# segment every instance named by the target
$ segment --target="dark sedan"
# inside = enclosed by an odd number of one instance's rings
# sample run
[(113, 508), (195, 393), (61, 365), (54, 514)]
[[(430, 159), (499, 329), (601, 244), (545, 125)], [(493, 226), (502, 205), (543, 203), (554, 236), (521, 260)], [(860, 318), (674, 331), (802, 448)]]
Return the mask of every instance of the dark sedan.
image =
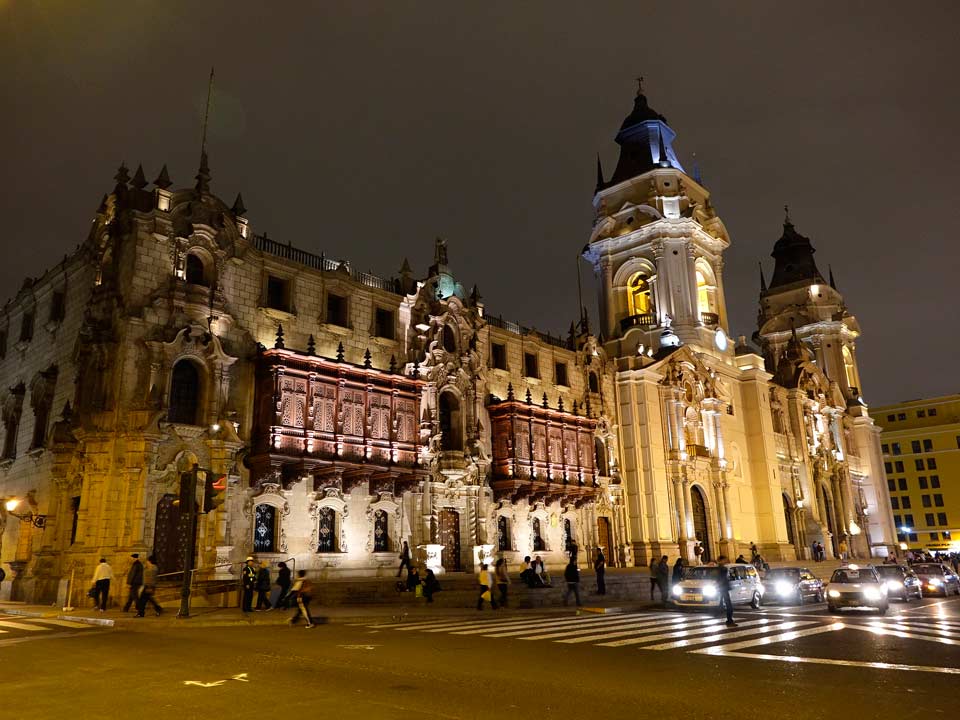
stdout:
[(912, 569), (921, 580), (923, 595), (942, 595), (946, 597), (952, 594), (960, 595), (960, 577), (945, 565), (937, 563), (922, 563), (913, 565)]
[(806, 568), (774, 568), (767, 571), (763, 579), (764, 586), (766, 590), (763, 599), (763, 604), (784, 603), (802, 605), (807, 601), (820, 602), (824, 601), (824, 593), (823, 582)]
[(897, 598), (906, 602), (913, 598), (922, 598), (922, 591), (921, 582), (917, 575), (907, 566), (890, 564), (888, 565), (879, 565), (874, 568), (887, 588), (889, 598)]

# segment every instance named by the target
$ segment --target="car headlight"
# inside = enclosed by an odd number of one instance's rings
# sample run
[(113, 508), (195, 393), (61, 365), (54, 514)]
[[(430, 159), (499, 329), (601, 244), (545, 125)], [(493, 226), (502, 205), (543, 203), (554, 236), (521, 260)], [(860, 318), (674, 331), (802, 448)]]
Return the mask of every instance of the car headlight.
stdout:
[(937, 587), (943, 585), (943, 581), (941, 579), (937, 578), (931, 578), (928, 582), (930, 586)]
[(677, 584), (679, 585), (674, 585), (672, 588), (672, 594), (675, 596), (680, 596), (682, 593), (682, 589), (681, 585)]
[(703, 587), (703, 595), (706, 597), (712, 597), (716, 596), (717, 592), (717, 588), (712, 585), (707, 585)]
[(790, 594), (794, 591), (794, 587), (789, 583), (785, 581), (779, 581), (775, 583), (775, 589), (778, 595), (785, 596)]
[(869, 600), (879, 600), (881, 597), (881, 592), (877, 588), (871, 587), (866, 587), (863, 592), (865, 598)]
[(828, 596), (832, 598), (838, 598), (842, 595), (841, 594), (838, 590), (829, 590), (828, 592)]
[(893, 580), (886, 583), (888, 590), (894, 590), (899, 589), (904, 587), (904, 583), (900, 581)]

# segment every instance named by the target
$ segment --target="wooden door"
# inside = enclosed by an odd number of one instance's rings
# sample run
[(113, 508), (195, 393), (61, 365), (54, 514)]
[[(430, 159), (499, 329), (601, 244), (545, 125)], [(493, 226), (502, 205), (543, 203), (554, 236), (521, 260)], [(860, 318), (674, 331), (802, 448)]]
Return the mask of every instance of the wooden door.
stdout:
[(607, 566), (613, 566), (615, 562), (612, 534), (610, 519), (606, 517), (597, 517), (598, 529), (598, 544), (603, 550)]
[(441, 557), (442, 566), (449, 572), (461, 571), (460, 552), (460, 533), (459, 512), (449, 509), (444, 509), (439, 512), (439, 541), (443, 546)]

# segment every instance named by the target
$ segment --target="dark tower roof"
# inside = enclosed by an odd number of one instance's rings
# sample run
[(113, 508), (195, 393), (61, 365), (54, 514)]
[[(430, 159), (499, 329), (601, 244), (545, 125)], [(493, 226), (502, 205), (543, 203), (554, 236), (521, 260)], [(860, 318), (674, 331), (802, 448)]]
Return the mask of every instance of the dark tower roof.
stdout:
[[(609, 181), (598, 186), (598, 191), (647, 172), (657, 167), (672, 167), (684, 171), (671, 147), (676, 134), (668, 125), (665, 117), (650, 107), (641, 85), (637, 92), (632, 111), (624, 120), (615, 139), (620, 146), (620, 154), (616, 168)], [(600, 174), (598, 181), (603, 180)]]
[(797, 233), (787, 213), (784, 222), (782, 236), (775, 244), (771, 254), (775, 261), (775, 266), (773, 275), (769, 285), (769, 291), (773, 291), (778, 288), (797, 283), (825, 283), (824, 279), (817, 267), (813, 256), (815, 251), (808, 238)]

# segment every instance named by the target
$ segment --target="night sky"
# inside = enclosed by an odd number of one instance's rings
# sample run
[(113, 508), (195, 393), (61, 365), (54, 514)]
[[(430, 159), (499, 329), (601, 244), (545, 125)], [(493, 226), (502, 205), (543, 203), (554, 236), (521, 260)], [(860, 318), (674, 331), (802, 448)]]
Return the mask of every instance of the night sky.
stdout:
[(772, 245), (780, 235), (785, 202), (799, 231), (812, 239), (822, 273), (832, 264), (838, 286), (863, 328), (859, 351), (864, 397), (871, 405), (958, 391), (953, 372), (960, 349), (954, 284), (960, 257), (952, 207), (956, 207), (960, 3), (893, 3), (645, 2), (533, 3), (324, 2), (295, 4), (224, 2), (102, 2), (0, 0), (1, 211), (6, 256), (0, 270), (0, 295), (13, 296), (26, 275), (38, 275), (85, 239), (93, 213), (121, 161), (154, 177), (165, 162), (177, 187), (195, 182), (208, 69), (217, 67), (208, 145), (215, 192), (229, 203), (241, 190), (256, 232), (390, 276), (407, 256), (418, 275), (426, 272), (436, 235), (448, 238), (451, 265), (466, 288), (477, 282), (489, 311), (546, 330), (564, 332), (577, 312), (575, 257), (589, 236), (597, 151), (609, 176), (616, 161), (615, 132), (632, 105), (637, 75), (644, 75), (647, 98), (679, 135), (674, 147), (690, 172), (693, 152), (732, 238), (724, 273), (733, 336), (753, 333), (756, 314), (759, 259), (770, 277)]

